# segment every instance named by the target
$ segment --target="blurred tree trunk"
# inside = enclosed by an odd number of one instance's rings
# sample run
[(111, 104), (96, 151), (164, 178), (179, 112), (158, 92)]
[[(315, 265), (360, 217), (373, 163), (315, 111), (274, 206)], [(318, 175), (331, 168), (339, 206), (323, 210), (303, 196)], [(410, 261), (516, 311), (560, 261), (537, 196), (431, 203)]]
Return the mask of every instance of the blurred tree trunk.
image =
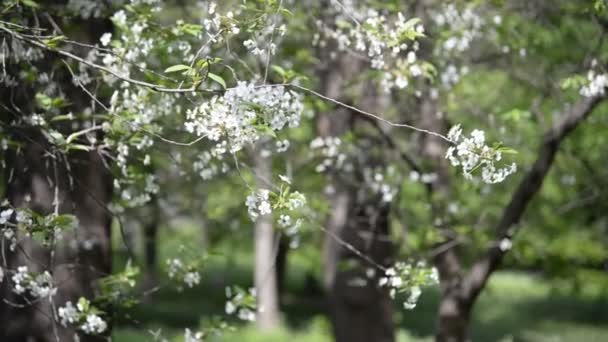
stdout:
[[(391, 255), (390, 243), (386, 238), (389, 230), (388, 217), (388, 208), (378, 204), (379, 200), (366, 197), (357, 200), (357, 191), (352, 184), (341, 182), (338, 176), (330, 175), (326, 191), (330, 205), (330, 212), (325, 225), (326, 231), (323, 252), (325, 265), (324, 274), (324, 285), (328, 295), (328, 303), (336, 342), (351, 342), (366, 341), (389, 342), (394, 341), (392, 302), (384, 289), (379, 289), (374, 277), (367, 277), (368, 268), (375, 268), (367, 263), (345, 246), (347, 244), (362, 252), (375, 262), (382, 265)], [(347, 57), (336, 59), (325, 56), (322, 60), (327, 61), (319, 71), (323, 87), (322, 92), (329, 97), (344, 101), (345, 76), (358, 74), (361, 67), (359, 62)], [(322, 113), (317, 118), (317, 134), (321, 137), (339, 137), (348, 130), (352, 124), (353, 117), (346, 108), (336, 108), (330, 113)], [(375, 94), (367, 93), (365, 98), (361, 99), (364, 109), (374, 108), (379, 102)], [(373, 222), (368, 221), (372, 217), (378, 218)]]
[[(58, 164), (56, 176), (51, 158), (45, 156), (43, 141), (39, 140), (39, 144), (28, 144), (20, 154), (13, 154), (8, 157), (7, 198), (14, 207), (29, 208), (41, 214), (50, 214), (55, 210), (54, 201), (56, 186), (59, 194), (59, 213), (69, 213), (77, 216), (79, 224), (73, 232), (65, 232), (61, 240), (57, 240), (53, 256), (51, 250), (42, 246), (30, 238), (20, 235), (21, 242), (14, 252), (8, 249), (9, 241), (4, 241), (5, 248), (2, 252), (7, 258), (5, 266), (11, 269), (26, 265), (30, 271), (41, 272), (48, 269), (52, 274), (58, 291), (52, 303), (45, 299), (36, 302), (30, 305), (20, 296), (14, 294), (8, 281), (3, 282), (2, 297), (9, 301), (3, 302), (0, 317), (4, 323), (0, 325), (0, 341), (55, 341), (57, 335), (61, 341), (73, 341), (74, 329), (64, 328), (53, 320), (53, 307), (63, 306), (66, 301), (76, 302), (80, 296), (91, 298), (97, 293), (96, 280), (111, 273), (110, 232), (111, 219), (104, 205), (110, 202), (111, 190), (111, 180), (97, 153), (76, 153), (70, 157), (71, 171)], [(103, 341), (106, 337), (82, 336), (80, 341)], [(68, 171), (74, 183), (71, 187), (68, 177)]]
[[(271, 330), (278, 327), (279, 321), (279, 314), (276, 265), (275, 260), (276, 256), (275, 247), (275, 234), (273, 228), (272, 215), (263, 215), (258, 217), (255, 223), (255, 261), (254, 274), (258, 305), (258, 309), (256, 321), (259, 329), (265, 331)], [(266, 184), (271, 181), (271, 160), (262, 156), (260, 150), (256, 149), (254, 153), (255, 172), (257, 180), (258, 188), (264, 188)]]
[[(62, 327), (54, 318), (56, 308), (64, 305), (66, 301), (76, 302), (80, 296), (92, 298), (99, 292), (96, 280), (111, 273), (111, 246), (110, 231), (112, 219), (106, 206), (111, 201), (112, 189), (112, 179), (98, 151), (84, 152), (71, 152), (64, 157), (48, 153), (53, 149), (38, 128), (15, 127), (14, 122), (23, 113), (33, 113), (38, 111), (32, 98), (36, 91), (24, 84), (14, 88), (2, 88), (2, 119), (12, 140), (20, 143), (20, 148), (5, 151), (5, 175), (4, 179), (7, 199), (12, 206), (19, 208), (28, 208), (40, 214), (47, 215), (53, 213), (75, 215), (79, 222), (73, 231), (63, 232), (61, 238), (55, 238), (50, 248), (43, 246), (32, 238), (19, 234), (19, 244), (13, 252), (9, 248), (10, 242), (3, 238), (1, 251), (3, 267), (13, 270), (20, 266), (27, 266), (29, 271), (40, 272), (47, 270), (52, 274), (57, 293), (50, 301), (46, 298), (30, 303), (22, 296), (18, 296), (13, 292), (10, 277), (6, 277), (1, 285), (0, 318), (0, 341), (74, 341), (75, 329)], [(50, 54), (38, 65), (43, 70), (53, 70), (55, 79), (64, 91), (73, 111), (82, 110), (90, 105), (90, 98), (74, 86), (70, 75), (65, 68), (54, 68), (59, 61)], [(74, 25), (80, 29), (74, 33), (78, 40), (86, 42), (97, 42), (103, 33), (111, 31), (111, 21), (102, 19), (91, 19)], [(110, 333), (110, 326), (103, 336), (82, 335), (79, 341), (106, 341)], [(69, 134), (71, 127), (67, 125), (59, 129)], [(97, 141), (103, 140), (97, 135)]]
[(288, 255), (290, 248), (289, 243), (289, 239), (282, 235), (277, 232), (278, 244), (279, 242), (276, 258), (276, 268), (277, 288), (277, 292), (279, 303), (279, 308), (281, 305), (283, 296), (285, 289), (286, 283), (287, 269)]
[[(440, 300), (437, 318), (437, 331), (436, 340), (441, 341), (452, 342), (468, 340), (468, 330), (470, 311), (469, 301), (462, 297), (462, 269), (451, 237), (435, 247), (442, 252), (435, 255), (434, 262), (440, 276)], [(449, 173), (448, 166), (444, 157), (446, 146), (437, 136), (423, 135), (421, 145), (423, 156), (432, 163), (437, 176), (434, 182), (430, 183), (428, 189), (432, 207), (433, 217), (437, 219), (437, 227), (443, 234), (448, 228), (442, 218), (446, 217), (445, 209), (450, 195)], [(445, 132), (444, 122), (438, 110), (438, 105), (436, 101), (425, 96), (420, 102), (420, 127), (435, 132)], [(453, 246), (444, 249), (443, 246)]]
[(149, 215), (144, 220), (145, 224), (143, 228), (144, 248), (144, 259), (145, 269), (144, 282), (143, 286), (144, 290), (149, 290), (153, 288), (158, 284), (157, 265), (158, 252), (157, 245), (157, 238), (160, 221), (160, 208), (157, 197), (153, 196), (148, 206)]
[[(324, 263), (324, 286), (326, 290), (330, 290), (333, 286), (338, 260), (338, 254), (339, 246), (335, 240), (331, 235), (339, 236), (341, 231), (346, 223), (350, 201), (350, 195), (347, 190), (338, 183), (336, 179), (330, 178), (325, 191), (330, 203), (330, 209), (329, 216), (326, 223), (326, 229), (330, 232), (325, 237), (323, 249)], [(342, 68), (349, 69), (352, 73), (356, 68), (355, 63), (351, 60), (344, 59), (337, 61), (332, 61), (327, 57), (327, 65), (318, 72), (322, 75), (323, 93), (332, 98), (339, 99), (342, 95), (342, 88), (344, 85), (343, 72)], [(329, 137), (338, 137), (346, 132), (349, 127), (350, 115), (348, 111), (343, 108), (338, 108), (329, 113), (322, 113), (318, 115), (316, 119), (317, 129), (317, 135), (324, 138)], [(346, 66), (348, 63), (351, 67)]]
[[(377, 286), (377, 278), (368, 273), (376, 268), (367, 261), (361, 260), (361, 256), (344, 246), (340, 246), (338, 254), (339, 265), (330, 293), (330, 302), (336, 342), (365, 342), (369, 341), (386, 342), (394, 342), (393, 312), (392, 302), (386, 290)], [(374, 262), (383, 263), (392, 256), (392, 245), (387, 237), (389, 232), (388, 206), (378, 205), (378, 200), (367, 200), (356, 204), (351, 207), (348, 222), (340, 237), (346, 243), (363, 253)]]

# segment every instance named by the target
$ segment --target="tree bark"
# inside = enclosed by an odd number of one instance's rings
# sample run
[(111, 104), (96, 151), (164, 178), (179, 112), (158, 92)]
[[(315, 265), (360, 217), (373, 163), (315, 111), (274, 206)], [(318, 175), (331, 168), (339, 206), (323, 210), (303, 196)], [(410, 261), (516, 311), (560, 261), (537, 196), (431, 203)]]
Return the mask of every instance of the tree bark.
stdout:
[[(263, 215), (258, 217), (255, 223), (255, 261), (254, 274), (258, 305), (258, 311), (256, 321), (258, 328), (263, 331), (268, 331), (277, 328), (280, 321), (278, 302), (277, 277), (275, 258), (276, 258), (275, 234), (273, 228), (272, 215)], [(263, 188), (271, 179), (271, 167), (270, 160), (262, 156), (259, 150), (255, 150), (254, 155), (255, 170), (258, 186), (258, 188)]]
[[(360, 342), (367, 341), (390, 342), (394, 341), (394, 334), (392, 302), (386, 290), (377, 286), (377, 278), (368, 276), (367, 271), (377, 268), (369, 263), (386, 264), (392, 255), (392, 245), (389, 240), (388, 206), (379, 204), (379, 199), (369, 195), (358, 196), (358, 189), (340, 179), (340, 175), (330, 175), (327, 187), (328, 198), (331, 204), (331, 209), (326, 224), (326, 231), (324, 247), (324, 283), (328, 296), (328, 303), (336, 342)], [(343, 100), (344, 75), (355, 75), (360, 68), (359, 62), (344, 58), (328, 64), (322, 75), (324, 87), (323, 92), (329, 97)], [(329, 114), (323, 114), (317, 117), (317, 134), (322, 137), (339, 137), (351, 126), (353, 118), (350, 112), (340, 107)], [(379, 107), (379, 98), (368, 92), (362, 102), (366, 109)], [(371, 157), (363, 154), (361, 158), (365, 160)], [(369, 259), (364, 261), (362, 255)]]
[(157, 241), (158, 229), (160, 222), (160, 207), (156, 196), (151, 199), (148, 210), (150, 211), (150, 216), (144, 222), (143, 232), (144, 246), (144, 257), (145, 271), (143, 289), (145, 290), (149, 290), (155, 287), (158, 283), (157, 266)]
[(368, 275), (369, 270), (376, 268), (354, 251), (359, 251), (375, 263), (384, 264), (392, 257), (392, 244), (388, 238), (389, 231), (388, 206), (379, 206), (377, 201), (365, 201), (349, 206), (349, 219), (341, 234), (338, 252), (339, 265), (329, 294), (331, 315), (334, 328), (335, 342), (365, 342), (369, 341), (386, 342), (394, 341), (393, 313), (392, 302), (386, 290), (377, 286), (377, 277)]

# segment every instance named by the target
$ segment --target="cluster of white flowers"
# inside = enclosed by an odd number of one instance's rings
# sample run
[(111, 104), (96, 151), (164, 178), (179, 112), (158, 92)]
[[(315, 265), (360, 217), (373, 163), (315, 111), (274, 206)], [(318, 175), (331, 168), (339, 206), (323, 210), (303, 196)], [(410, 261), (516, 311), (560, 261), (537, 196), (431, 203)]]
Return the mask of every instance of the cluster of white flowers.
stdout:
[[(2, 236), (7, 240), (11, 242), (9, 247), (11, 251), (14, 251), (17, 245), (17, 237), (16, 230), (18, 225), (22, 225), (29, 228), (33, 223), (33, 219), (28, 211), (24, 210), (15, 210), (11, 208), (8, 208), (0, 212), (0, 225), (4, 225), (4, 227), (0, 229)], [(15, 223), (8, 222), (13, 214), (16, 213), (15, 218)], [(8, 203), (3, 203), (4, 206)]]
[(600, 96), (604, 95), (608, 86), (608, 73), (597, 73), (591, 69), (587, 74), (588, 83), (580, 89), (580, 94), (585, 97), (591, 97)]
[(422, 292), (420, 286), (428, 286), (437, 284), (439, 280), (438, 272), (436, 268), (427, 268), (425, 262), (418, 262), (415, 267), (410, 264), (402, 262), (398, 262), (394, 266), (387, 269), (384, 274), (379, 280), (379, 286), (388, 288), (390, 296), (394, 299), (397, 293), (406, 293), (407, 297), (403, 304), (404, 308), (410, 310), (416, 307), (419, 298)]
[(299, 218), (294, 221), (290, 215), (285, 214), (281, 214), (277, 222), (278, 226), (283, 230), (285, 234), (289, 239), (290, 243), (290, 247), (295, 249), (299, 246), (300, 240), (300, 229), (303, 223), (303, 219)]
[(190, 329), (186, 328), (184, 334), (184, 342), (202, 342), (203, 340), (203, 336), (202, 332), (192, 332)]
[(174, 279), (179, 279), (184, 282), (187, 286), (191, 288), (200, 283), (201, 276), (199, 272), (195, 270), (190, 267), (186, 267), (180, 259), (176, 258), (173, 258), (166, 261), (168, 269), (168, 274), (169, 278)]
[(435, 182), (438, 178), (438, 174), (433, 172), (429, 173), (424, 173), (420, 174), (420, 173), (414, 170), (409, 173), (409, 180), (413, 182), (421, 182), (425, 184), (430, 184)]
[(80, 315), (79, 310), (73, 305), (71, 301), (67, 301), (64, 306), (58, 309), (58, 316), (60, 317), (62, 326), (66, 326), (70, 324), (74, 324), (79, 321)]
[(287, 209), (291, 211), (296, 210), (302, 207), (306, 204), (306, 199), (304, 195), (299, 192), (296, 191), (289, 194), (288, 199), (287, 205)]
[(175, 258), (167, 260), (168, 272), (169, 278), (173, 278), (177, 276), (179, 272), (181, 272), (184, 267), (184, 266), (181, 260), (177, 258)]
[(442, 10), (432, 13), (431, 17), (435, 24), (440, 27), (447, 27), (452, 35), (444, 41), (441, 47), (443, 51), (449, 53), (454, 51), (459, 52), (464, 52), (470, 48), (472, 41), (483, 36), (483, 29), (486, 23), (483, 17), (478, 14), (473, 6), (468, 6), (462, 10), (458, 9), (454, 3), (448, 3)]
[(290, 144), (289, 140), (285, 139), (284, 140), (280, 140), (276, 141), (276, 151), (277, 153), (281, 153), (286, 152), (289, 148)]
[(511, 249), (513, 244), (511, 239), (509, 238), (504, 238), (499, 242), (498, 246), (501, 251), (505, 252)]
[[(155, 94), (152, 98), (150, 90), (142, 87), (133, 89), (123, 82), (124, 89), (114, 91), (110, 101), (110, 120), (115, 122), (115, 126), (108, 121), (103, 123), (103, 130), (108, 133), (104, 139), (104, 145), (113, 150), (115, 157), (115, 164), (119, 169), (122, 175), (114, 181), (114, 189), (119, 193), (124, 205), (128, 207), (136, 207), (147, 203), (153, 194), (157, 193), (159, 188), (153, 175), (147, 175), (143, 182), (140, 181), (141, 175), (130, 166), (135, 162), (150, 165), (150, 159), (149, 152), (154, 145), (154, 141), (147, 132), (142, 132), (142, 127), (149, 127), (157, 118), (181, 111), (180, 107), (176, 102), (178, 98), (171, 94)], [(116, 126), (120, 130), (127, 130), (133, 134), (127, 134), (128, 140), (113, 140), (117, 136), (110, 133)]]
[(260, 189), (247, 196), (246, 205), (248, 209), (248, 213), (252, 220), (255, 220), (258, 216), (270, 214), (272, 211), (272, 207), (269, 196), (270, 195), (270, 191), (266, 189)]
[[(15, 250), (17, 243), (17, 237), (14, 228), (6, 226), (0, 230), (4, 239), (10, 241), (10, 250), (13, 251)], [(9, 221), (14, 211), (13, 209), (9, 208), (0, 212), (0, 225), (6, 225)]]
[(100, 334), (104, 332), (107, 328), (107, 324), (102, 318), (95, 314), (89, 313), (91, 314), (86, 315), (86, 320), (80, 327), (82, 331), (88, 334)]
[[(19, 40), (15, 39), (10, 40), (10, 47), (3, 38), (3, 42), (0, 51), (0, 55), (1, 59), (5, 63), (12, 62), (16, 64), (23, 62), (33, 62), (37, 61), (41, 59), (45, 56), (44, 52), (40, 48), (34, 47), (30, 44), (23, 43)], [(20, 73), (18, 76), (23, 79), (28, 78), (27, 73)]]
[(244, 41), (243, 44), (252, 55), (262, 57), (276, 54), (277, 48), (276, 38), (282, 38), (286, 32), (286, 24), (279, 25), (271, 24), (259, 32), (253, 37)]
[(462, 76), (468, 74), (469, 70), (468, 66), (463, 66), (459, 68), (455, 64), (450, 64), (446, 67), (441, 69), (439, 73), (440, 73), (440, 79), (443, 86), (448, 89), (450, 88), (459, 82)]
[(482, 179), (485, 183), (490, 184), (498, 183), (504, 181), (508, 176), (516, 171), (516, 164), (512, 163), (511, 165), (500, 168), (495, 167), (495, 163), (501, 160), (502, 156), (500, 149), (492, 148), (486, 145), (484, 132), (477, 129), (471, 132), (471, 136), (467, 138), (462, 135), (462, 129), (459, 124), (451, 128), (447, 137), (456, 145), (449, 147), (446, 153), (446, 158), (449, 159), (453, 166), (461, 166), (465, 178), (472, 179), (472, 172), (481, 167), (481, 173)]
[(379, 194), (382, 198), (382, 202), (386, 203), (390, 203), (393, 199), (398, 190), (391, 186), (385, 176), (380, 169), (365, 168), (363, 171), (364, 180), (366, 187), (365, 191), (371, 190), (372, 193)]
[(335, 42), (339, 51), (347, 51), (364, 54), (369, 60), (372, 68), (384, 71), (380, 82), (385, 91), (389, 91), (394, 88), (402, 89), (408, 86), (410, 77), (418, 77), (423, 75), (423, 68), (417, 57), (419, 46), (416, 38), (424, 35), (424, 27), (420, 24), (418, 19), (408, 19), (400, 12), (393, 16), (387, 16), (374, 9), (368, 8), (357, 9), (350, 3), (334, 4), (337, 13), (333, 25), (328, 25), (320, 20), (316, 22), (320, 33), (315, 34), (313, 41), (314, 46), (326, 47), (328, 40)]
[(0, 212), (0, 225), (6, 224), (10, 219), (14, 211), (13, 209), (9, 208)]
[(246, 321), (255, 321), (256, 315), (256, 301), (257, 295), (254, 288), (252, 288), (247, 292), (237, 287), (232, 288), (230, 287), (226, 287), (225, 292), (227, 300), (225, 304), (225, 312), (229, 315), (236, 315), (240, 319)]
[(231, 11), (227, 11), (225, 15), (221, 15), (217, 10), (217, 2), (211, 2), (208, 4), (201, 3), (200, 5), (203, 6), (207, 5), (207, 13), (212, 17), (204, 18), (201, 21), (208, 35), (218, 42), (222, 42), (223, 37), (218, 34), (222, 28), (222, 24), (226, 25), (225, 29), (227, 33), (235, 35), (239, 33), (241, 30), (235, 17), (235, 13)]
[(199, 154), (197, 160), (193, 164), (193, 170), (198, 173), (200, 177), (204, 180), (208, 180), (219, 174), (225, 173), (230, 169), (229, 164), (214, 157), (214, 155), (217, 150), (216, 148), (211, 151), (204, 151)]
[(90, 335), (103, 333), (107, 328), (107, 324), (97, 313), (92, 312), (89, 301), (80, 299), (75, 307), (71, 301), (66, 302), (64, 306), (58, 309), (58, 315), (61, 320), (61, 324), (65, 327), (69, 325), (78, 325), (78, 328), (85, 333)]
[(194, 271), (188, 271), (184, 276), (184, 282), (191, 288), (200, 283), (200, 275), (198, 272)]
[(187, 120), (184, 125), (187, 132), (206, 137), (216, 145), (216, 150), (214, 154), (218, 157), (226, 153), (234, 153), (258, 140), (264, 133), (264, 129), (279, 131), (287, 126), (292, 127), (298, 126), (303, 108), (301, 96), (280, 86), (264, 85), (257, 86), (253, 83), (239, 82), (235, 88), (228, 89), (222, 97), (216, 96), (193, 109), (187, 110)]
[(341, 140), (337, 137), (318, 137), (310, 142), (310, 147), (313, 153), (320, 155), (322, 161), (315, 167), (315, 171), (320, 173), (332, 170), (338, 170), (342, 169), (348, 172), (353, 170), (352, 164), (346, 163), (347, 155), (340, 150)]
[(13, 287), (13, 291), (17, 294), (24, 294), (27, 292), (36, 298), (50, 298), (56, 294), (57, 288), (53, 286), (53, 279), (50, 273), (47, 271), (37, 274), (28, 272), (28, 266), (20, 266), (12, 277)]

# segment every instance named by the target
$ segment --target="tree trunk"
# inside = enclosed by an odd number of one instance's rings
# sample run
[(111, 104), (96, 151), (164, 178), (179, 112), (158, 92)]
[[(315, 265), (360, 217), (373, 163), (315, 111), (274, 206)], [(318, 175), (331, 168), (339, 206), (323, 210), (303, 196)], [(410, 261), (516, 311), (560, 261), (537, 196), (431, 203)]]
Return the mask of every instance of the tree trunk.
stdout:
[(276, 234), (279, 241), (278, 249), (276, 257), (276, 272), (277, 286), (278, 304), (280, 308), (286, 284), (287, 268), (288, 255), (290, 247), (289, 244), (289, 239), (282, 235)]
[[(58, 189), (59, 213), (69, 213), (77, 216), (79, 224), (74, 231), (64, 233), (62, 239), (56, 241), (54, 252), (28, 237), (20, 236), (20, 244), (13, 252), (6, 248), (2, 251), (7, 258), (5, 267), (13, 270), (20, 266), (28, 266), (28, 270), (37, 272), (50, 271), (58, 290), (51, 303), (46, 299), (40, 300), (30, 305), (22, 297), (13, 293), (9, 281), (3, 282), (2, 297), (8, 300), (1, 309), (0, 341), (56, 341), (57, 337), (62, 341), (73, 341), (75, 332), (71, 327), (65, 328), (53, 320), (53, 307), (63, 306), (66, 301), (76, 302), (79, 297), (93, 298), (98, 291), (96, 280), (111, 273), (110, 226), (111, 218), (104, 206), (109, 203), (111, 192), (110, 178), (96, 153), (74, 153), (69, 157), (71, 169), (67, 170), (63, 165), (57, 165), (57, 175), (55, 171), (52, 158), (45, 157), (45, 149), (41, 139), (39, 144), (27, 144), (20, 154), (13, 154), (8, 158), (9, 172), (12, 176), (6, 177), (7, 197), (11, 205), (20, 208), (29, 208), (38, 213), (46, 215), (54, 211), (55, 188)], [(99, 341), (107, 339), (102, 336), (93, 337), (82, 335), (80, 341)], [(68, 171), (73, 181), (73, 186), (69, 182)], [(5, 240), (4, 247), (10, 244)]]
[(469, 335), (470, 311), (469, 307), (464, 303), (458, 291), (453, 292), (447, 291), (442, 291), (438, 314), (438, 328), (436, 337), (436, 341), (441, 342), (459, 342), (470, 341)]
[[(335, 280), (330, 291), (330, 307), (336, 342), (394, 342), (393, 314), (393, 304), (386, 290), (378, 286), (378, 278), (374, 275), (370, 276), (369, 270), (376, 268), (351, 249), (340, 244), (338, 259), (340, 263), (335, 275)], [(347, 225), (344, 229), (341, 238), (345, 244), (352, 246), (354, 250), (359, 251), (375, 263), (386, 264), (392, 255), (392, 244), (388, 238), (389, 226), (387, 206), (379, 206), (377, 201), (366, 202), (351, 206)]]
[[(264, 215), (258, 217), (255, 223), (255, 265), (254, 269), (255, 275), (255, 285), (257, 294), (258, 310), (256, 321), (259, 329), (263, 331), (268, 331), (276, 328), (279, 323), (279, 315), (276, 266), (275, 261), (276, 256), (275, 247), (275, 234), (273, 228), (272, 215)], [(255, 170), (257, 178), (258, 188), (264, 188), (271, 178), (270, 160), (261, 156), (260, 150), (256, 150), (254, 156)]]
[[(45, 247), (29, 237), (19, 234), (19, 244), (13, 252), (9, 248), (10, 243), (4, 237), (1, 254), (4, 268), (14, 270), (20, 266), (27, 266), (29, 271), (38, 272), (50, 271), (58, 291), (51, 301), (45, 298), (29, 304), (23, 296), (17, 296), (13, 291), (10, 276), (2, 281), (0, 309), (0, 341), (74, 341), (75, 330), (70, 327), (64, 328), (54, 319), (57, 308), (64, 305), (66, 301), (76, 302), (80, 296), (92, 299), (98, 291), (96, 280), (111, 273), (110, 225), (112, 220), (106, 207), (111, 198), (112, 182), (98, 151), (49, 155), (53, 148), (38, 129), (22, 126), (17, 123), (21, 113), (34, 113), (37, 109), (32, 97), (37, 90), (24, 83), (15, 88), (1, 88), (2, 120), (12, 141), (19, 142), (20, 148), (6, 150), (4, 163), (6, 198), (13, 207), (28, 208), (39, 214), (46, 215), (53, 213), (76, 215), (79, 225), (72, 231), (63, 232), (61, 239), (54, 239), (51, 248)], [(89, 97), (74, 88), (68, 71), (54, 67), (57, 61), (51, 53), (37, 65), (40, 71), (52, 70), (54, 80), (60, 84), (74, 112), (82, 110), (90, 105)], [(97, 42), (102, 33), (111, 31), (111, 21), (102, 19), (91, 19), (74, 26), (82, 28), (73, 33), (84, 41)], [(80, 336), (80, 341), (105, 341), (111, 329), (106, 329), (106, 336)], [(70, 123), (57, 128), (65, 134), (70, 132)], [(15, 66), (6, 66), (9, 70)]]
[(145, 271), (143, 289), (145, 290), (149, 290), (155, 287), (158, 283), (157, 266), (157, 241), (158, 229), (160, 222), (160, 209), (157, 198), (154, 196), (149, 204), (150, 216), (145, 224), (143, 228), (144, 248), (144, 255)]

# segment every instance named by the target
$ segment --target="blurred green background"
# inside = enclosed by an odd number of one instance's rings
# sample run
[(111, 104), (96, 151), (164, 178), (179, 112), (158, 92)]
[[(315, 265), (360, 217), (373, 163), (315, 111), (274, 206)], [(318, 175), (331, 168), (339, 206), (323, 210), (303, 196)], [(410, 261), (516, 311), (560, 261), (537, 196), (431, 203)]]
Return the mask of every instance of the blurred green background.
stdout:
[[(513, 271), (504, 270), (492, 277), (488, 288), (482, 294), (473, 314), (472, 336), (474, 341), (532, 341), (536, 342), (563, 341), (608, 341), (608, 300), (606, 288), (608, 284), (586, 287), (584, 291), (573, 291), (569, 282), (549, 280), (533, 272)], [(184, 328), (204, 327), (208, 319), (215, 315), (224, 315), (224, 286), (236, 284), (251, 287), (253, 253), (250, 244), (227, 240), (214, 247), (226, 252), (209, 257), (199, 286), (181, 291), (171, 286), (164, 286), (122, 316), (113, 332), (113, 342), (153, 341), (155, 334), (171, 341), (183, 341)], [(319, 277), (319, 260), (315, 260), (314, 246), (306, 245), (302, 249), (290, 250), (282, 307), (283, 321), (282, 328), (272, 333), (261, 333), (252, 325), (247, 325), (234, 321), (235, 330), (214, 340), (229, 342), (319, 342), (332, 341), (331, 327), (326, 312), (325, 300), (318, 284), (310, 284), (311, 280)], [(410, 311), (403, 310), (396, 301), (397, 341), (432, 341), (438, 300), (437, 288), (424, 291), (417, 307)], [(192, 225), (184, 224), (178, 227), (160, 229), (159, 260), (164, 260), (176, 254), (180, 246), (193, 247), (203, 239), (201, 231)], [(115, 245), (115, 268), (122, 269), (128, 257), (119, 240)], [(165, 270), (159, 270), (160, 284), (168, 281)]]

